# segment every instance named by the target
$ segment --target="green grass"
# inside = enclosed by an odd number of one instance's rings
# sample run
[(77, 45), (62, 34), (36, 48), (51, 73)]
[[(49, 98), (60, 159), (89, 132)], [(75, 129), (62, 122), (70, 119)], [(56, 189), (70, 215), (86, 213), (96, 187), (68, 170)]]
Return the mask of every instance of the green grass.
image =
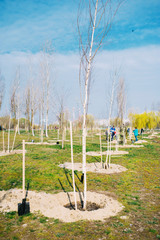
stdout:
[[(138, 240), (147, 239), (160, 239), (160, 152), (160, 142), (158, 138), (155, 138), (154, 141), (150, 140), (145, 144), (143, 148), (137, 148), (123, 149), (129, 151), (129, 154), (119, 157), (112, 157), (112, 163), (118, 164), (127, 167), (128, 171), (117, 174), (107, 175), (87, 172), (87, 187), (89, 191), (105, 191), (120, 202), (125, 206), (124, 210), (114, 217), (107, 219), (103, 222), (97, 221), (82, 221), (71, 223), (63, 223), (58, 219), (47, 218), (39, 213), (35, 214), (30, 214), (19, 217), (17, 212), (0, 213), (0, 239), (42, 239), (64, 239), (68, 240), (75, 239), (110, 239), (115, 240), (119, 239), (123, 240), (134, 239)], [(43, 191), (53, 193), (64, 191), (72, 191), (72, 182), (71, 171), (59, 168), (58, 165), (65, 162), (70, 161), (70, 146), (67, 141), (63, 150), (61, 144), (52, 146), (26, 145), (26, 183), (30, 182), (30, 190)], [(0, 190), (7, 190), (11, 188), (22, 188), (22, 154), (18, 154), (2, 157), (0, 157)], [(79, 143), (79, 138), (77, 133), (73, 137), (76, 143), (74, 146), (74, 162), (82, 162), (82, 147)], [(87, 138), (87, 151), (99, 151), (99, 137), (95, 135)], [(40, 141), (37, 133), (35, 137), (25, 133), (16, 137), (16, 141), (15, 146), (22, 150), (22, 140), (31, 141), (31, 140)], [(76, 171), (75, 179), (78, 188), (83, 192), (83, 185), (79, 180), (81, 173)], [(100, 157), (95, 157), (87, 156), (87, 162), (96, 162), (100, 161)], [(57, 136), (55, 132), (50, 132), (50, 140)], [(5, 141), (7, 144), (7, 133), (5, 133)], [(11, 144), (13, 140), (13, 133), (11, 133)], [(105, 135), (101, 140), (105, 143)], [(0, 150), (2, 150), (2, 142), (0, 142)], [(49, 141), (45, 137), (44, 141)], [(125, 219), (120, 217), (125, 215)], [(106, 159), (103, 155), (103, 161)], [(107, 150), (103, 147), (103, 151)], [(24, 227), (26, 223), (28, 227)], [(66, 138), (69, 139), (69, 134)]]

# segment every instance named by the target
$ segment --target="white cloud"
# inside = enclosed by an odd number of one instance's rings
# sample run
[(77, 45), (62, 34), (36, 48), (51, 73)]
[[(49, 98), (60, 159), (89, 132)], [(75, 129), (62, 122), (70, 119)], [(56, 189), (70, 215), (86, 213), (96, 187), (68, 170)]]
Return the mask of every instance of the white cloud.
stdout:
[[(160, 99), (159, 91), (160, 87), (160, 46), (145, 46), (147, 47), (129, 49), (118, 51), (102, 51), (96, 56), (93, 71), (94, 82), (91, 93), (89, 109), (89, 112), (93, 114), (98, 118), (106, 117), (107, 113), (106, 106), (106, 101), (108, 91), (107, 87), (110, 85), (109, 72), (113, 69), (113, 65), (121, 69), (120, 75), (125, 78), (128, 101), (128, 108), (133, 107), (141, 111), (145, 110), (145, 106), (149, 110), (153, 102), (156, 104)], [(78, 74), (79, 68), (79, 55), (77, 54), (71, 53), (66, 55), (58, 54), (53, 54), (53, 78), (55, 81), (56, 92), (61, 91), (62, 88), (68, 90), (68, 97), (65, 104), (72, 110), (73, 107), (77, 107), (80, 95), (79, 90)], [(15, 75), (16, 68), (19, 64), (21, 68), (23, 84), (27, 81), (29, 59), (32, 59), (35, 69), (37, 75), (38, 73), (40, 57), (40, 53), (35, 54), (29, 53), (15, 52), (10, 54), (4, 54), (0, 55), (0, 68), (6, 80), (6, 96), (5, 100), (7, 103), (8, 94), (11, 83)]]

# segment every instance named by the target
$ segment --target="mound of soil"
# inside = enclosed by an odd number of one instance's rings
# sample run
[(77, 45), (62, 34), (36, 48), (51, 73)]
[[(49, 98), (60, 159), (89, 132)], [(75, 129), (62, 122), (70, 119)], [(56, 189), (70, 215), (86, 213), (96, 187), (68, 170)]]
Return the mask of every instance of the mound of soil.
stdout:
[[(103, 155), (107, 155), (107, 151), (103, 152), (102, 153), (98, 152), (90, 151), (91, 152), (86, 152), (86, 155), (93, 156), (101, 156), (101, 154)], [(124, 155), (130, 153), (126, 151), (114, 151), (112, 150), (110, 151), (111, 155)]]
[[(124, 167), (120, 165), (116, 164), (110, 164), (110, 167), (106, 169), (102, 167), (101, 163), (97, 162), (99, 163), (87, 163), (86, 166), (86, 171), (89, 172), (93, 172), (107, 174), (119, 173), (125, 171), (126, 171), (128, 170)], [(63, 164), (58, 165), (62, 168), (72, 169), (72, 165), (71, 162), (66, 162)], [(74, 163), (74, 170), (82, 171), (82, 163)]]
[[(68, 193), (63, 192), (56, 194), (49, 194), (42, 192), (28, 191), (28, 198), (30, 205), (30, 209), (31, 213), (39, 211), (46, 217), (58, 219), (63, 222), (73, 222), (81, 220), (98, 220), (102, 221), (112, 216), (115, 216), (125, 207), (112, 197), (105, 193), (87, 192), (87, 200), (89, 204), (89, 210), (85, 211), (71, 209), (66, 207), (67, 206), (74, 202), (74, 196), (73, 192), (66, 192)], [(23, 194), (22, 190), (18, 189), (11, 189), (7, 191), (0, 191), (0, 211), (4, 212), (17, 211), (18, 203), (22, 202)], [(78, 202), (83, 201), (83, 194), (79, 192), (76, 192), (76, 198)], [(79, 198), (81, 194), (81, 199)]]

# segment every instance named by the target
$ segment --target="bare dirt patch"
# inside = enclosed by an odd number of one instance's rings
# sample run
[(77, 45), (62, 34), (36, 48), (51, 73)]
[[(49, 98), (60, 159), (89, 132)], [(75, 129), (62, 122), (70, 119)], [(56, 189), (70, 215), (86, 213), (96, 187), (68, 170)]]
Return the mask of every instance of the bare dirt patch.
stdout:
[(137, 148), (144, 147), (144, 145), (136, 145), (132, 144), (130, 145), (118, 145), (118, 148)]
[(134, 143), (136, 144), (147, 143), (147, 141), (145, 140), (139, 140)]
[[(106, 169), (102, 167), (101, 163), (97, 162), (98, 163), (87, 163), (86, 166), (86, 171), (89, 172), (93, 172), (107, 174), (108, 174), (118, 173), (123, 172), (128, 170), (124, 167), (120, 165), (116, 164), (110, 164), (110, 167)], [(72, 164), (69, 162), (66, 162), (66, 163), (58, 165), (63, 168), (72, 169)], [(82, 171), (82, 163), (74, 163), (74, 170)]]
[[(113, 198), (105, 194), (92, 192), (87, 192), (87, 200), (89, 205), (94, 204), (100, 207), (97, 209), (84, 211), (71, 209), (66, 207), (67, 204), (74, 203), (74, 197), (73, 192), (66, 193), (62, 192), (57, 194), (48, 194), (43, 192), (28, 191), (28, 197), (30, 204), (30, 209), (31, 213), (39, 211), (45, 216), (51, 218), (59, 219), (63, 222), (73, 222), (81, 220), (98, 220), (102, 221), (112, 216), (116, 216), (124, 207), (123, 205)], [(7, 191), (0, 191), (0, 211), (5, 212), (13, 211), (17, 211), (17, 206), (22, 200), (23, 194), (22, 190), (18, 189), (11, 189)], [(77, 201), (80, 201), (79, 196), (80, 193), (76, 193)], [(83, 199), (83, 195), (81, 192), (81, 196)]]
[[(101, 154), (103, 155), (107, 155), (107, 151), (103, 152), (102, 153), (98, 152), (90, 151), (91, 152), (86, 152), (86, 155), (93, 156), (101, 156)], [(114, 151), (112, 150), (108, 152), (112, 155), (124, 155), (130, 153), (126, 151)]]
[(22, 154), (23, 152), (23, 150), (15, 150), (8, 152), (7, 150), (6, 152), (4, 151), (0, 152), (0, 156), (4, 156), (16, 154)]
[(55, 143), (42, 142), (25, 142), (25, 144), (30, 145), (57, 145), (57, 141), (56, 143), (54, 142)]

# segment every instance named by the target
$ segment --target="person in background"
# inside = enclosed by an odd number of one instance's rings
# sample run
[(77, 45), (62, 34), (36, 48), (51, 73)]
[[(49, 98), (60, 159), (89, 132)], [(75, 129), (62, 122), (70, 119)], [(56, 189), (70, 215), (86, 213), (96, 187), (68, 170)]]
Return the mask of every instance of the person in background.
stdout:
[(113, 141), (113, 137), (114, 137), (116, 133), (116, 130), (113, 124), (113, 127), (110, 128), (111, 136), (111, 141)]
[(144, 131), (144, 129), (142, 127), (141, 130), (140, 134), (142, 135)]
[(105, 133), (106, 137), (106, 141), (108, 141), (108, 129), (106, 129)]
[(135, 141), (138, 141), (137, 135), (138, 137), (138, 130), (136, 126), (134, 130), (133, 130), (135, 138)]

